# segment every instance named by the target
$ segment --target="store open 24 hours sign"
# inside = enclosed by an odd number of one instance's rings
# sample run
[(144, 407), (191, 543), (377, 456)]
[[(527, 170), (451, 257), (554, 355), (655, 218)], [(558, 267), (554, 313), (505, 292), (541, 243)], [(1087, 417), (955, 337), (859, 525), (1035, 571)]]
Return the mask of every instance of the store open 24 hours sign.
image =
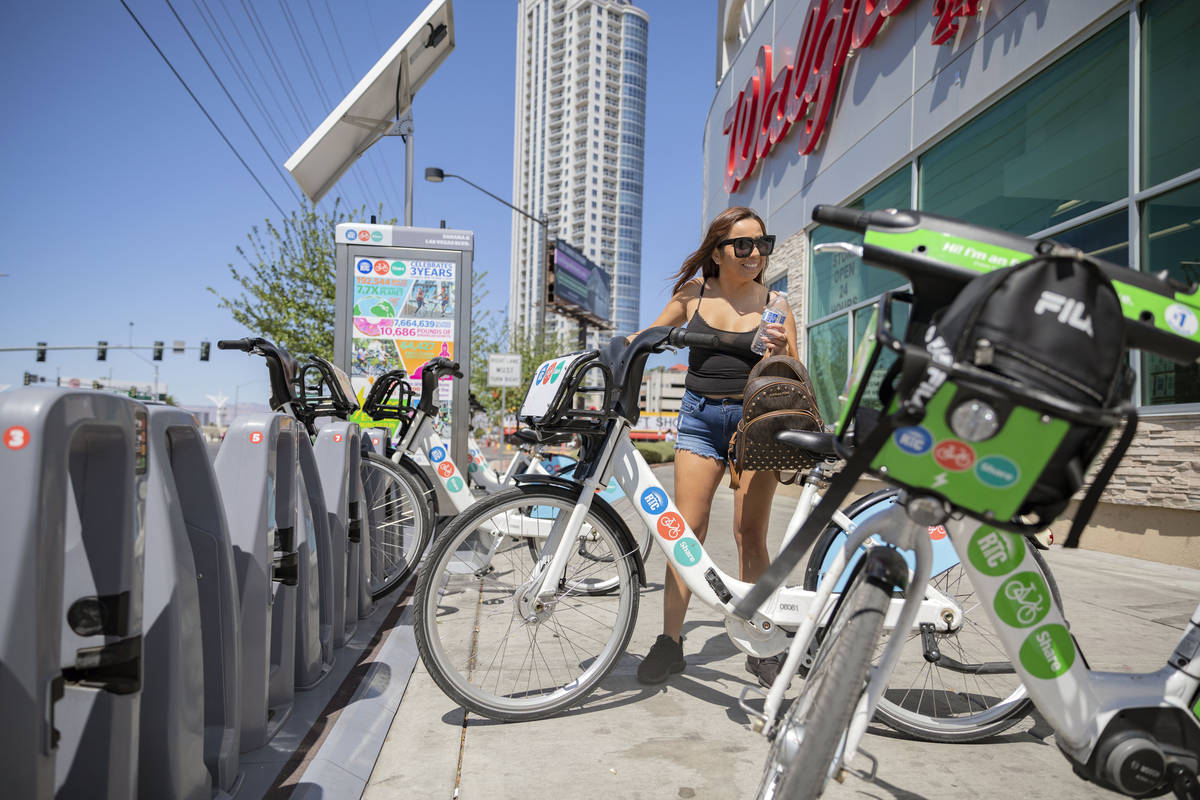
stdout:
[[(799, 155), (809, 155), (816, 149), (826, 128), (841, 81), (842, 71), (853, 51), (869, 46), (888, 19), (909, 7), (911, 0), (811, 0), (792, 62), (774, 71), (772, 46), (762, 45), (753, 71), (746, 84), (724, 116), (723, 131), (728, 139), (724, 187), (729, 194), (735, 191), (763, 157), (795, 128)], [(980, 0), (935, 0), (933, 11), (935, 22), (931, 44), (942, 45), (958, 34), (960, 18), (977, 15)]]

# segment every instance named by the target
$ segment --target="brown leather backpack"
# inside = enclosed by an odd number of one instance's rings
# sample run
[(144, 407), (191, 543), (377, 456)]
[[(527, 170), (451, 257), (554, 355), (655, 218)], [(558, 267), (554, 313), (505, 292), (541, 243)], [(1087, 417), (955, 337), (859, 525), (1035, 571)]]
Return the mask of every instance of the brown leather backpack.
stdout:
[(777, 477), (782, 483), (794, 482), (800, 472), (815, 465), (816, 461), (803, 451), (776, 441), (775, 434), (784, 429), (821, 431), (824, 427), (806, 368), (797, 359), (784, 355), (775, 355), (761, 360), (750, 372), (744, 392), (743, 415), (731, 440), (728, 453), (733, 487), (738, 486), (740, 471), (797, 471), (789, 478)]

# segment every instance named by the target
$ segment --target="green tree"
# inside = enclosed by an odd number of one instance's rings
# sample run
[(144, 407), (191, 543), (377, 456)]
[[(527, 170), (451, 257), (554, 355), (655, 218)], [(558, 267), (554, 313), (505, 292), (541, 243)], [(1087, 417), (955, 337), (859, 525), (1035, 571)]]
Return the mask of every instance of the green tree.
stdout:
[[(229, 310), (235, 321), (294, 354), (313, 353), (332, 356), (334, 337), (335, 272), (333, 234), (338, 223), (366, 220), (370, 213), (365, 206), (351, 211), (342, 210), (340, 197), (330, 211), (320, 212), (305, 202), (279, 224), (268, 219), (261, 228), (255, 224), (247, 236), (248, 247), (237, 246), (236, 250), (245, 263), (241, 268), (229, 263), (230, 274), (243, 290), (240, 296), (226, 297), (211, 286), (207, 290), (219, 298), (218, 306)], [(395, 224), (391, 218), (381, 224)]]

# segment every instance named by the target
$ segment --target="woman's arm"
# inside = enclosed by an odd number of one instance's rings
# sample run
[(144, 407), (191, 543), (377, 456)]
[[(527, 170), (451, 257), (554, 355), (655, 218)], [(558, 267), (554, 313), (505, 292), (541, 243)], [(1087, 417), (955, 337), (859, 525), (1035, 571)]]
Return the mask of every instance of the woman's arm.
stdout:
[(687, 311), (689, 302), (698, 296), (700, 282), (693, 280), (684, 285), (668, 302), (655, 320), (648, 326), (628, 336), (626, 340), (630, 341), (640, 333), (650, 327), (665, 326), (683, 326), (689, 319)]

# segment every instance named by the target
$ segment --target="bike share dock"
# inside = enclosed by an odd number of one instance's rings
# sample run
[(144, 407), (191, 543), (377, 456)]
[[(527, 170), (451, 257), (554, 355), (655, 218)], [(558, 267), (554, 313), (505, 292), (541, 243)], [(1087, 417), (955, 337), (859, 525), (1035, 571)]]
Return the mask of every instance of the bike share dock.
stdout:
[[(767, 740), (750, 731), (737, 697), (754, 679), (744, 670), (745, 656), (732, 645), (721, 622), (694, 603), (684, 624), (686, 671), (653, 688), (638, 684), (635, 668), (661, 630), (663, 560), (655, 554), (647, 564), (649, 585), (643, 593), (639, 619), (627, 652), (610, 675), (582, 706), (550, 719), (509, 725), (467, 714), (445, 696), (418, 662), (363, 796), (369, 800), (401, 798), (506, 798), (558, 796), (587, 799), (712, 798), (716, 800), (752, 796), (759, 782), (767, 752)], [(1007, 795), (1088, 800), (1107, 794), (1075, 777), (1036, 715), (995, 738), (976, 744), (937, 744), (906, 739), (875, 723), (862, 746), (881, 762), (876, 783), (853, 779), (827, 785), (824, 797), (950, 800)], [(1045, 554), (1060, 587), (1068, 620), (1093, 668), (1136, 672), (1162, 666), (1146, 659), (1170, 653), (1195, 606), (1195, 587), (1200, 585), (1200, 571), (1085, 550), (1067, 551), (1055, 546)], [(723, 568), (736, 569), (736, 548), (731, 534), (733, 495), (725, 484), (717, 492), (705, 547)], [(773, 509), (769, 545), (774, 550), (790, 516), (790, 487), (780, 487)], [(664, 464), (655, 471), (668, 490), (673, 490), (673, 466)], [(787, 695), (794, 698), (799, 678)]]

